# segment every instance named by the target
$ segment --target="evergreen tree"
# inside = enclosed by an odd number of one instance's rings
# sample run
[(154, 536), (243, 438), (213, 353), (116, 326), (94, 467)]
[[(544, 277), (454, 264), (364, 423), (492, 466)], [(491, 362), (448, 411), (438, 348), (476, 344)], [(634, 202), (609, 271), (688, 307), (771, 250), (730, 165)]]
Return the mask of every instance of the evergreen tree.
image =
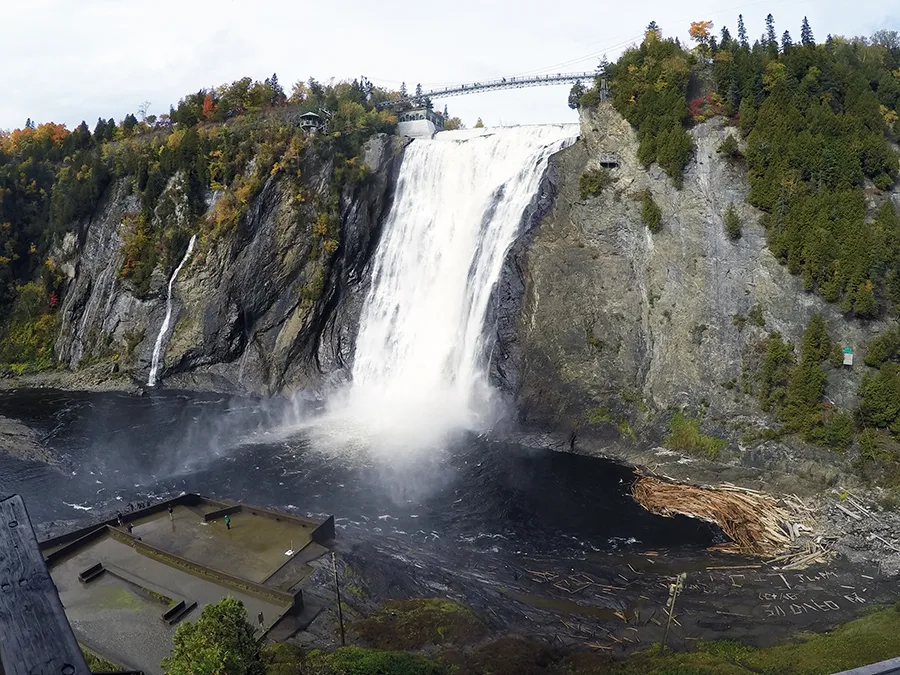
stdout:
[(741, 46), (745, 47), (749, 46), (747, 34), (742, 15), (739, 14), (738, 19), (738, 38), (740, 42)]
[(802, 45), (806, 46), (810, 46), (815, 44), (812, 30), (806, 16), (804, 16), (801, 28), (801, 41)]
[(98, 117), (98, 120), (93, 133), (95, 139), (97, 143), (101, 143), (106, 140), (106, 121), (102, 117)]
[[(724, 215), (724, 226), (726, 234), (733, 242), (741, 238), (742, 234), (741, 222), (738, 214), (732, 203), (730, 204)], [(733, 138), (731, 135), (729, 138)]]
[(30, 117), (26, 119), (25, 126), (26, 129), (35, 129), (36, 127), (35, 123), (32, 121)]
[(656, 21), (651, 21), (645, 30), (645, 35), (644, 33), (645, 40), (649, 38), (656, 39), (662, 39), (661, 31)]
[(770, 12), (767, 16), (765, 21), (766, 25), (766, 39), (768, 44), (773, 44), (777, 45), (777, 39), (776, 35), (773, 15)]
[(484, 128), (484, 124), (481, 118), (479, 117), (476, 122), (474, 126), (474, 128)]
[(406, 85), (406, 83), (402, 81), (399, 92), (401, 96), (401, 97), (406, 98), (408, 97), (408, 93)]
[(726, 50), (732, 41), (732, 38), (728, 29), (727, 26), (723, 26), (721, 33), (721, 47)]
[(599, 63), (597, 68), (598, 72), (602, 74), (606, 73), (609, 67), (610, 63), (608, 59), (606, 54), (604, 54), (601, 59)]
[(575, 84), (571, 88), (568, 99), (568, 104), (571, 109), (577, 109), (579, 106), (579, 101), (584, 94), (586, 89), (580, 80), (577, 80)]
[(76, 150), (87, 148), (91, 143), (91, 133), (85, 121), (82, 121), (80, 125), (74, 130), (70, 137), (70, 145), (71, 149)]
[(420, 83), (416, 85), (415, 92), (415, 96), (417, 99), (421, 99), (423, 91), (422, 86)]
[(824, 362), (828, 357), (831, 350), (831, 345), (826, 323), (821, 313), (816, 313), (809, 320), (802, 339), (801, 356), (802, 360), (809, 360), (818, 363)]
[(789, 31), (785, 30), (783, 34), (781, 44), (782, 52), (786, 53), (789, 51), (793, 44)]

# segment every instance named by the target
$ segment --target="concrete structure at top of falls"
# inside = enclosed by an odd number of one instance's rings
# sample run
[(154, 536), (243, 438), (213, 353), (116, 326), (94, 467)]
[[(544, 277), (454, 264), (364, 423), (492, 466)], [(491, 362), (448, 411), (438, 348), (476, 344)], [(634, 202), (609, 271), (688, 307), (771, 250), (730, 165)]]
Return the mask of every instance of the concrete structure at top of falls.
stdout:
[(415, 140), (407, 150), (400, 171), (395, 198), (374, 257), (371, 284), (361, 315), (352, 374), (353, 382), (348, 409), (352, 417), (370, 432), (381, 430), (389, 437), (406, 428), (427, 426), (429, 439), (443, 430), (481, 427), (490, 413), (491, 392), (487, 375), (490, 342), (484, 322), (506, 255), (521, 230), (524, 215), (540, 186), (551, 155), (577, 139), (577, 125), (546, 125), (445, 132), (430, 140)]
[(193, 235), (190, 240), (185, 254), (180, 263), (174, 271), (168, 283), (166, 313), (155, 342), (152, 357), (152, 361), (148, 379), (148, 386), (155, 386), (157, 381), (157, 376), (163, 343), (171, 321), (173, 305), (172, 304), (172, 292), (174, 284), (181, 270), (188, 260), (193, 250), (196, 240), (196, 235)]

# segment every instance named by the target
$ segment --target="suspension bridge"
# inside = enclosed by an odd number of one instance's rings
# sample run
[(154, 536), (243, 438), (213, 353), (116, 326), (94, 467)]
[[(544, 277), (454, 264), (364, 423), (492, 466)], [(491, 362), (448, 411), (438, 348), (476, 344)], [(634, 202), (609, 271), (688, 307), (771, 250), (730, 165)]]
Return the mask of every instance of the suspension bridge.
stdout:
[(579, 81), (591, 83), (600, 73), (597, 71), (574, 72), (502, 78), (493, 80), (455, 85), (423, 91), (419, 94), (414, 94), (392, 100), (384, 101), (377, 104), (377, 108), (387, 108), (404, 103), (412, 103), (426, 99), (437, 98), (444, 98), (487, 91), (564, 84), (573, 84)]

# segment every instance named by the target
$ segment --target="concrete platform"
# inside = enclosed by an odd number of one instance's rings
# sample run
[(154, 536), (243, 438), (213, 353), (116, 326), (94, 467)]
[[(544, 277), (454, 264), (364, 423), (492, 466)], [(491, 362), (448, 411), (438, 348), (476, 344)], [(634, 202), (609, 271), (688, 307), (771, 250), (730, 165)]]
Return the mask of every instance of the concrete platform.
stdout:
[[(242, 601), (260, 637), (270, 633), (286, 636), (304, 628), (319, 609), (304, 607), (302, 585), (313, 570), (308, 563), (328, 552), (322, 544), (334, 538), (334, 518), (318, 522), (260, 508), (188, 495), (121, 515), (125, 524), (132, 527), (131, 533), (115, 519), (90, 525), (43, 542), (40, 546), (68, 619), (78, 639), (94, 651), (128, 667), (148, 673), (162, 673), (161, 660), (171, 653), (173, 635), (180, 620), (196, 620), (204, 607), (230, 595)], [(223, 521), (226, 513), (232, 521), (230, 530)]]
[[(217, 602), (226, 595), (240, 599), (253, 619), (262, 611), (265, 619), (263, 630), (270, 628), (283, 613), (285, 608), (250, 595), (237, 592), (180, 570), (143, 555), (125, 544), (105, 534), (83, 550), (57, 564), (50, 572), (77, 637), (123, 665), (149, 673), (162, 673), (161, 660), (169, 654), (176, 625), (169, 625), (160, 619), (168, 604), (137, 585), (142, 580), (155, 593), (197, 602), (197, 608), (184, 618), (195, 621), (205, 605)], [(79, 572), (100, 561), (110, 570), (86, 584), (78, 580)], [(125, 570), (134, 581), (123, 579), (115, 575), (115, 567)]]
[(132, 534), (141, 538), (144, 542), (190, 560), (201, 561), (216, 569), (260, 583), (264, 581), (289, 559), (285, 553), (289, 550), (298, 551), (311, 542), (312, 528), (295, 522), (261, 517), (245, 511), (230, 514), (231, 530), (227, 530), (222, 518), (207, 522), (192, 508), (176, 506), (171, 521), (166, 511), (131, 521), (134, 528)]

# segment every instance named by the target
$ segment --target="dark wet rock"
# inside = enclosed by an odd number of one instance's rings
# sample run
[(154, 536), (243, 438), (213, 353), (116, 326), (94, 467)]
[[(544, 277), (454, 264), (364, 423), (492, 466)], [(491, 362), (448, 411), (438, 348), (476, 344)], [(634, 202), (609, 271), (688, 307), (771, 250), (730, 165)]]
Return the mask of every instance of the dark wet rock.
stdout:
[[(312, 231), (317, 214), (314, 204), (328, 201), (334, 169), (332, 159), (310, 149), (303, 159), (303, 176), (308, 193), (303, 203), (296, 202), (290, 183), (278, 175), (269, 179), (235, 229), (212, 242), (200, 240), (173, 288), (174, 309), (160, 370), (165, 386), (274, 394), (297, 386), (314, 388), (348, 364), (360, 305), (358, 289), (364, 286), (368, 263), (377, 242), (380, 225), (390, 203), (404, 141), (381, 134), (368, 140), (363, 157), (371, 172), (368, 180), (346, 188), (340, 199), (341, 228), (338, 251), (328, 260), (312, 249), (317, 240)], [(97, 214), (55, 254), (60, 266), (71, 272), (63, 304), (57, 350), (60, 361), (71, 370), (79, 370), (86, 360), (116, 362), (106, 373), (116, 376), (118, 369), (142, 382), (147, 380), (154, 345), (165, 315), (169, 271), (157, 266), (147, 292), (141, 294), (118, 277), (122, 261), (122, 222), (137, 207), (124, 182), (113, 186)], [(184, 196), (183, 176), (173, 176), (159, 200), (176, 204)], [(154, 214), (157, 219), (181, 217), (182, 208)], [(207, 203), (211, 208), (218, 195), (210, 192)]]
[(60, 466), (59, 458), (48, 449), (44, 447), (38, 434), (27, 426), (13, 419), (0, 416), (0, 452), (4, 452), (22, 460), (42, 462), (52, 466)]

